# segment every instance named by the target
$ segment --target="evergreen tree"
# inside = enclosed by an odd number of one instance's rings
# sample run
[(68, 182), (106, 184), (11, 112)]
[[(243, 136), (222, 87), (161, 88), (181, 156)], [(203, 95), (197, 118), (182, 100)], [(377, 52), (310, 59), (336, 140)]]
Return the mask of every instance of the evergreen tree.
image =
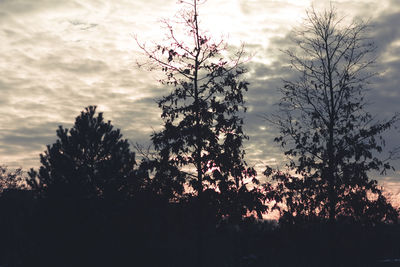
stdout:
[(35, 189), (49, 197), (68, 197), (88, 199), (91, 198), (113, 198), (122, 196), (122, 192), (126, 189), (127, 181), (134, 173), (135, 158), (134, 153), (129, 150), (129, 144), (127, 140), (123, 139), (119, 129), (114, 130), (110, 121), (105, 122), (102, 113), (96, 114), (96, 106), (88, 106), (76, 119), (74, 126), (70, 129), (64, 129), (61, 125), (57, 131), (57, 141), (53, 144), (47, 146), (47, 150), (40, 157), (41, 165), (38, 172), (30, 169), (28, 183)]

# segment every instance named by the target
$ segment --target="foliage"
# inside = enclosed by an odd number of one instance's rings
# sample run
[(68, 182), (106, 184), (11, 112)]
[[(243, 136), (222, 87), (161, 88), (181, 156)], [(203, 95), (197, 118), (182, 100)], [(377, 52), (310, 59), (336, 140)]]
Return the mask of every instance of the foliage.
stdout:
[[(284, 202), (284, 208), (276, 204), (274, 208), (281, 211), (280, 223), (283, 225), (300, 224), (310, 224), (323, 223), (328, 218), (329, 214), (328, 207), (323, 203), (328, 203), (329, 199), (327, 194), (328, 188), (327, 182), (320, 178), (315, 179), (308, 177), (297, 177), (281, 171), (274, 171), (270, 168), (266, 172), (272, 179), (278, 182), (275, 188), (274, 197), (278, 203)], [(376, 180), (371, 180), (362, 187), (355, 185), (338, 185), (335, 191), (338, 197), (336, 221), (347, 224), (357, 223), (365, 225), (374, 225), (383, 222), (397, 222), (399, 211), (394, 208), (388, 201), (384, 195), (381, 188), (378, 188)]]
[(23, 174), (23, 170), (20, 168), (15, 169), (11, 170), (6, 166), (0, 166), (0, 193), (7, 189), (23, 189), (27, 188)]
[(140, 163), (136, 173), (136, 175), (142, 183), (142, 187), (135, 187), (147, 195), (167, 200), (177, 201), (184, 193), (184, 189), (185, 175), (175, 166), (171, 163), (169, 157), (162, 157), (158, 155), (154, 155), (151, 157), (145, 155)]
[(385, 121), (374, 121), (372, 115), (365, 110), (366, 103), (364, 97), (369, 78), (375, 74), (367, 71), (373, 62), (374, 45), (367, 37), (367, 25), (363, 23), (354, 23), (344, 26), (334, 9), (320, 13), (312, 10), (307, 13), (308, 17), (303, 28), (296, 32), (294, 39), (299, 51), (285, 51), (291, 60), (291, 66), (300, 73), (296, 81), (285, 81), (280, 102), (280, 114), (268, 120), (279, 127), (281, 135), (274, 140), (281, 144), (290, 160), (289, 168), (302, 178), (298, 178), (278, 172), (272, 176), (279, 182), (278, 190), (288, 207), (284, 217), (300, 217), (328, 219), (332, 222), (336, 219), (349, 216), (358, 221), (371, 220), (375, 222), (396, 220), (397, 213), (384, 197), (381, 190), (377, 185), (377, 181), (369, 179), (368, 174), (372, 171), (384, 172), (391, 167), (387, 162), (380, 159), (376, 154), (382, 152), (384, 141), (381, 134), (390, 128), (398, 120), (397, 116)]
[[(166, 43), (160, 44), (150, 50), (143, 44), (137, 43), (148, 57), (151, 68), (159, 68), (165, 75), (165, 79), (161, 80), (163, 84), (174, 88), (171, 92), (157, 101), (162, 111), (163, 130), (152, 135), (152, 141), (158, 153), (158, 166), (152, 165), (156, 170), (155, 181), (170, 179), (175, 182), (163, 182), (171, 184), (186, 181), (192, 190), (201, 198), (210, 190), (215, 190), (224, 200), (220, 199), (219, 204), (226, 200), (224, 214), (233, 212), (227, 208), (234, 203), (242, 206), (235, 211), (243, 215), (249, 210), (256, 208), (259, 213), (265, 210), (265, 206), (261, 204), (262, 199), (258, 189), (249, 190), (246, 184), (248, 179), (258, 183), (255, 170), (247, 166), (244, 160), (243, 140), (248, 139), (243, 130), (243, 119), (241, 114), (246, 111), (243, 93), (248, 90), (248, 83), (240, 77), (246, 72), (242, 64), (243, 46), (236, 54), (234, 59), (230, 60), (225, 55), (227, 46), (223, 41), (215, 42), (200, 30), (198, 8), (200, 4), (199, 0), (187, 1), (180, 1), (186, 8), (181, 13), (179, 25), (183, 25), (185, 34), (179, 35), (172, 24), (164, 20), (165, 25), (168, 30)], [(240, 202), (241, 196), (253, 194), (255, 203), (248, 205)]]
[(135, 162), (134, 153), (129, 151), (129, 144), (127, 140), (123, 139), (119, 129), (114, 130), (110, 121), (105, 122), (102, 113), (96, 114), (96, 106), (89, 106), (76, 118), (74, 126), (70, 129), (64, 129), (61, 125), (57, 131), (57, 141), (52, 145), (48, 145), (46, 151), (40, 155), (41, 166), (38, 173), (31, 168), (28, 182), (33, 188), (50, 197), (73, 197), (86, 199), (95, 197), (108, 198), (112, 198), (121, 195), (126, 186), (128, 180), (134, 175), (133, 169)]

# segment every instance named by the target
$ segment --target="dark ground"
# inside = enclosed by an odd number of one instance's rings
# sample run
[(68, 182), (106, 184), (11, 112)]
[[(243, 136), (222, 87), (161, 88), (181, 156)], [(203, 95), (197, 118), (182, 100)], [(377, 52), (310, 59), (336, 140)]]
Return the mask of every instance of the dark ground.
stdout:
[[(38, 200), (33, 198), (29, 191), (19, 191), (3, 196), (0, 201), (1, 217), (0, 221), (2, 232), (0, 244), (0, 265), (5, 266), (160, 266), (166, 267), (197, 266), (199, 239), (195, 209), (189, 204), (173, 204), (153, 199), (139, 199), (114, 203), (98, 200), (94, 201), (84, 200)], [(270, 266), (274, 267), (299, 266), (400, 266), (400, 262), (393, 259), (400, 259), (400, 225), (390, 225), (366, 226), (342, 223), (336, 225), (333, 234), (331, 228), (322, 223), (286, 226), (278, 226), (276, 222), (255, 220), (254, 218), (248, 218), (238, 223), (218, 222), (211, 217), (205, 220), (202, 228), (203, 266), (230, 266), (234, 267), (255, 266)]]

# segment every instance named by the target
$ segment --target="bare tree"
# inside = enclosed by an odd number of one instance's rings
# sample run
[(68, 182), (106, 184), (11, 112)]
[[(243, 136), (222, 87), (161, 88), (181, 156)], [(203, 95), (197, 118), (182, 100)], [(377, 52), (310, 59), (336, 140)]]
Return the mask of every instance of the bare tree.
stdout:
[(280, 113), (269, 120), (279, 127), (281, 135), (274, 140), (286, 148), (285, 154), (291, 159), (289, 166), (303, 178), (289, 177), (281, 174), (275, 176), (281, 183), (281, 195), (291, 206), (289, 216), (326, 218), (332, 223), (340, 217), (351, 217), (359, 221), (369, 216), (374, 217), (374, 221), (395, 220), (398, 214), (387, 202), (375, 180), (371, 180), (368, 176), (370, 171), (377, 170), (384, 172), (391, 167), (389, 163), (377, 157), (377, 153), (381, 152), (385, 142), (380, 135), (391, 127), (398, 119), (397, 115), (385, 121), (376, 121), (365, 109), (366, 103), (364, 99), (366, 87), (371, 77), (375, 75), (370, 68), (374, 61), (374, 44), (368, 37), (368, 24), (361, 22), (355, 22), (345, 25), (343, 18), (339, 18), (333, 7), (319, 14), (313, 8), (308, 12), (304, 27), (294, 32), (294, 40), (298, 51), (291, 50), (285, 51), (291, 60), (291, 65), (300, 75), (296, 81), (287, 81), (281, 90)]

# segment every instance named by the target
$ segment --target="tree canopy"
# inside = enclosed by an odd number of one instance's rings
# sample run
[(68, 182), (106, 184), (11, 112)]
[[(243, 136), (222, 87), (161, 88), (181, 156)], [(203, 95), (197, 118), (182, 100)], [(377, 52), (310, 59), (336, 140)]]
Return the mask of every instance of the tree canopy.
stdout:
[(268, 120), (280, 128), (281, 135), (274, 140), (281, 144), (290, 160), (289, 168), (295, 171), (299, 176), (286, 175), (281, 172), (275, 173), (275, 179), (280, 182), (278, 190), (288, 207), (284, 217), (298, 217), (328, 219), (332, 222), (342, 217), (347, 217), (359, 221), (379, 222), (396, 220), (398, 215), (395, 209), (388, 203), (376, 181), (369, 178), (371, 171), (385, 171), (391, 167), (389, 163), (380, 159), (378, 155), (383, 150), (384, 142), (381, 134), (390, 128), (398, 120), (397, 116), (385, 121), (374, 121), (372, 115), (366, 111), (365, 91), (369, 79), (375, 74), (368, 69), (374, 61), (374, 44), (368, 37), (366, 32), (368, 25), (362, 22), (345, 25), (333, 8), (320, 13), (313, 10), (307, 11), (307, 18), (303, 27), (294, 32), (294, 40), (298, 50), (285, 51), (291, 60), (291, 65), (299, 74), (297, 80), (287, 81), (281, 90), (280, 113)]
[(32, 169), (29, 173), (30, 178), (28, 181), (31, 186), (49, 197), (65, 197), (88, 198), (100, 197), (103, 198), (112, 198), (121, 195), (126, 186), (128, 180), (134, 172), (135, 158), (134, 153), (130, 151), (128, 141), (123, 139), (119, 129), (114, 129), (110, 121), (105, 122), (102, 113), (96, 114), (96, 106), (89, 106), (76, 118), (74, 126), (70, 129), (64, 129), (61, 125), (57, 131), (57, 141), (53, 144), (47, 146), (47, 150), (40, 157), (41, 165), (38, 172)]
[[(266, 207), (262, 203), (262, 196), (256, 186), (251, 190), (245, 185), (251, 181), (258, 183), (255, 170), (247, 165), (244, 159), (245, 152), (243, 148), (243, 141), (248, 138), (243, 131), (243, 114), (246, 110), (244, 98), (244, 94), (248, 89), (249, 83), (241, 77), (246, 71), (243, 65), (243, 46), (239, 49), (232, 60), (223, 55), (226, 51), (227, 45), (224, 41), (214, 41), (200, 26), (199, 11), (200, 1), (194, 0), (180, 3), (185, 7), (180, 14), (179, 23), (184, 26), (183, 32), (176, 31), (174, 25), (164, 20), (165, 25), (168, 30), (166, 43), (160, 44), (148, 49), (144, 44), (137, 43), (148, 57), (150, 66), (158, 68), (165, 73), (165, 78), (160, 82), (172, 89), (171, 92), (157, 101), (162, 112), (163, 130), (152, 135), (152, 140), (155, 148), (159, 153), (159, 162), (165, 162), (160, 165), (155, 178), (164, 180), (173, 178), (177, 181), (186, 182), (201, 199), (204, 192), (208, 196), (214, 195), (214, 199), (220, 208), (220, 215), (242, 216), (248, 211), (257, 211), (260, 216)], [(256, 202), (240, 203), (239, 199), (253, 199)], [(166, 166), (175, 166), (174, 170), (166, 171)], [(253, 196), (244, 197), (248, 194)]]
[(11, 189), (26, 189), (27, 187), (26, 183), (25, 182), (24, 172), (23, 172), (22, 168), (11, 169), (4, 165), (0, 167), (0, 195), (4, 190)]

